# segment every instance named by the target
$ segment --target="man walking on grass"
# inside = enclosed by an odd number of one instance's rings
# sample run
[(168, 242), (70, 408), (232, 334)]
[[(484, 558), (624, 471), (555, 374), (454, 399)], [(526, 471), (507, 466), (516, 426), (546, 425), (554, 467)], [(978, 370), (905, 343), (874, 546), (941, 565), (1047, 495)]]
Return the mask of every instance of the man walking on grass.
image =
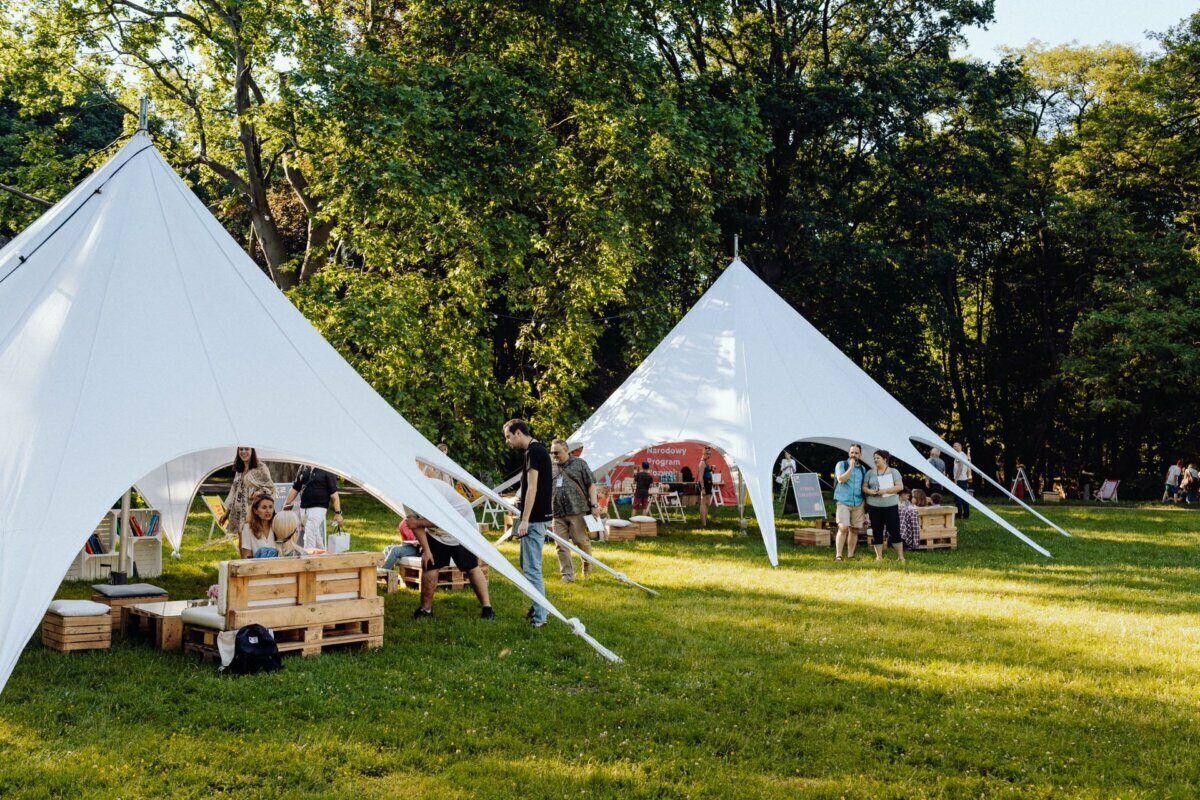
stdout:
[[(528, 424), (522, 419), (511, 419), (502, 426), (506, 444), (514, 449), (523, 451), (525, 455), (521, 478), (518, 505), (520, 515), (515, 524), (514, 536), (520, 544), (520, 566), (525, 577), (542, 595), (546, 596), (542, 572), (542, 555), (547, 525), (551, 519), (552, 483), (552, 465), (550, 456), (545, 446), (532, 437)], [(531, 625), (536, 628), (544, 627), (549, 610), (535, 603), (528, 613)]]
[[(598, 516), (597, 486), (592, 472), (584, 461), (571, 455), (566, 441), (557, 438), (551, 445), (551, 455), (557, 467), (554, 474), (552, 511), (554, 533), (559, 537), (570, 542), (585, 553), (591, 554), (590, 536), (583, 516), (590, 514)], [(556, 540), (556, 552), (560, 565), (560, 574), (563, 582), (574, 582), (573, 554)], [(582, 563), (582, 577), (589, 577), (592, 565), (584, 559)]]

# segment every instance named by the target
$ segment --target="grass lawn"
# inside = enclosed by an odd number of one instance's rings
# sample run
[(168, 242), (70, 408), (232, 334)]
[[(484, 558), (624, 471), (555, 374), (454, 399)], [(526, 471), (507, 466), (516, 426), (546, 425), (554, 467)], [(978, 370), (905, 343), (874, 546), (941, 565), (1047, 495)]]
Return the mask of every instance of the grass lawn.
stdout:
[[(834, 563), (831, 551), (794, 547), (785, 524), (779, 569), (770, 568), (753, 524), (748, 539), (731, 536), (737, 522), (727, 510), (708, 531), (672, 524), (659, 539), (598, 545), (602, 559), (662, 593), (655, 599), (603, 577), (561, 585), (552, 549), (546, 551), (549, 596), (628, 663), (610, 666), (558, 622), (534, 631), (522, 619), (527, 602), (504, 581), (492, 584), (498, 619), (484, 623), (470, 592), (438, 593), (434, 620), (412, 621), (416, 593), (404, 590), (387, 598), (386, 641), (382, 650), (288, 658), (276, 674), (233, 678), (190, 658), (116, 641), (110, 651), (58, 654), (32, 641), (0, 698), (0, 798), (25, 798), (528, 797), (600, 796), (625, 798), (1200, 797), (1200, 514), (1163, 508), (1050, 507), (1046, 513), (1076, 535), (1069, 540), (1006, 507), (1002, 512), (1056, 554), (1046, 560), (977, 514), (960, 526), (960, 550), (913, 554), (907, 565), (873, 563), (869, 549), (852, 562)], [(160, 583), (176, 598), (199, 596), (215, 578), (216, 551), (198, 551), (209, 521), (198, 512), (189, 525), (182, 561), (170, 561)], [(357, 549), (378, 549), (390, 540), (395, 518), (369, 499), (349, 498), (347, 520)], [(60, 597), (88, 596), (85, 584), (63, 584)]]

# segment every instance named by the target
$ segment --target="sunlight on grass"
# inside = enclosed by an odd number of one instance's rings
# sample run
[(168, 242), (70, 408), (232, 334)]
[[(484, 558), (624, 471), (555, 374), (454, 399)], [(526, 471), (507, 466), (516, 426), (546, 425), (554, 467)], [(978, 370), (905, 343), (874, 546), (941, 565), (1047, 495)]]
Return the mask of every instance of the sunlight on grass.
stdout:
[[(528, 602), (504, 581), (492, 584), (498, 620), (483, 623), (470, 593), (438, 593), (433, 621), (413, 622), (414, 591), (387, 596), (384, 649), (288, 659), (282, 673), (234, 679), (194, 660), (119, 641), (107, 652), (60, 655), (31, 642), (0, 700), (0, 795), (7, 797), (492, 797), (1121, 797), (1196, 796), (1200, 781), (1200, 688), (1200, 517), (1171, 510), (1065, 508), (1052, 512), (1076, 537), (1057, 537), (1009, 507), (1000, 510), (1056, 551), (1044, 560), (992, 524), (972, 518), (961, 526), (960, 550), (910, 554), (909, 564), (875, 563), (869, 547), (854, 560), (835, 564), (828, 550), (792, 546), (792, 521), (780, 520), (780, 568), (768, 565), (759, 535), (733, 536), (734, 513), (717, 511), (714, 527), (662, 525), (658, 539), (596, 544), (596, 553), (614, 568), (660, 591), (656, 599), (601, 574), (563, 585), (551, 547), (543, 561), (549, 598), (628, 662), (608, 666), (558, 623), (534, 632), (520, 618)], [(229, 550), (200, 550), (209, 518), (198, 513), (190, 520), (182, 558), (158, 581), (176, 597), (200, 596)], [(379, 549), (392, 540), (395, 517), (369, 499), (346, 500), (355, 549)], [(61, 596), (89, 596), (86, 584), (63, 584)], [(516, 546), (507, 542), (500, 551), (515, 562)]]

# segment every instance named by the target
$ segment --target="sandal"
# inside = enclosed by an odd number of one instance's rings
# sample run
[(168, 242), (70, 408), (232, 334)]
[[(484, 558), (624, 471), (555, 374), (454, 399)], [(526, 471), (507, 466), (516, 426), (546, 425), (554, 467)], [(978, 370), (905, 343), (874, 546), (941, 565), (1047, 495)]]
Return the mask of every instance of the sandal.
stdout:
[(839, 562), (843, 561), (843, 560), (842, 556), (835, 556), (835, 561)]

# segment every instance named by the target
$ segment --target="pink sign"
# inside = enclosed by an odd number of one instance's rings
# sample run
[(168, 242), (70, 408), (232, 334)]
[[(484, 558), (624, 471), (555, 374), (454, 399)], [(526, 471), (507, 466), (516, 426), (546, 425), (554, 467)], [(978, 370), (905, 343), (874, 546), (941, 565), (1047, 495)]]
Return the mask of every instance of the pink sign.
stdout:
[[(633, 475), (644, 461), (650, 463), (649, 471), (654, 474), (659, 482), (669, 482), (682, 481), (682, 467), (689, 466), (697, 483), (701, 478), (699, 466), (705, 445), (691, 442), (677, 442), (658, 445), (639, 451), (621, 462), (632, 462), (633, 467), (617, 465), (611, 472), (612, 485), (619, 485), (622, 480)], [(720, 492), (722, 503), (735, 504), (735, 491), (728, 466), (720, 452), (714, 449), (710, 456), (709, 462), (714, 474), (714, 492)]]

